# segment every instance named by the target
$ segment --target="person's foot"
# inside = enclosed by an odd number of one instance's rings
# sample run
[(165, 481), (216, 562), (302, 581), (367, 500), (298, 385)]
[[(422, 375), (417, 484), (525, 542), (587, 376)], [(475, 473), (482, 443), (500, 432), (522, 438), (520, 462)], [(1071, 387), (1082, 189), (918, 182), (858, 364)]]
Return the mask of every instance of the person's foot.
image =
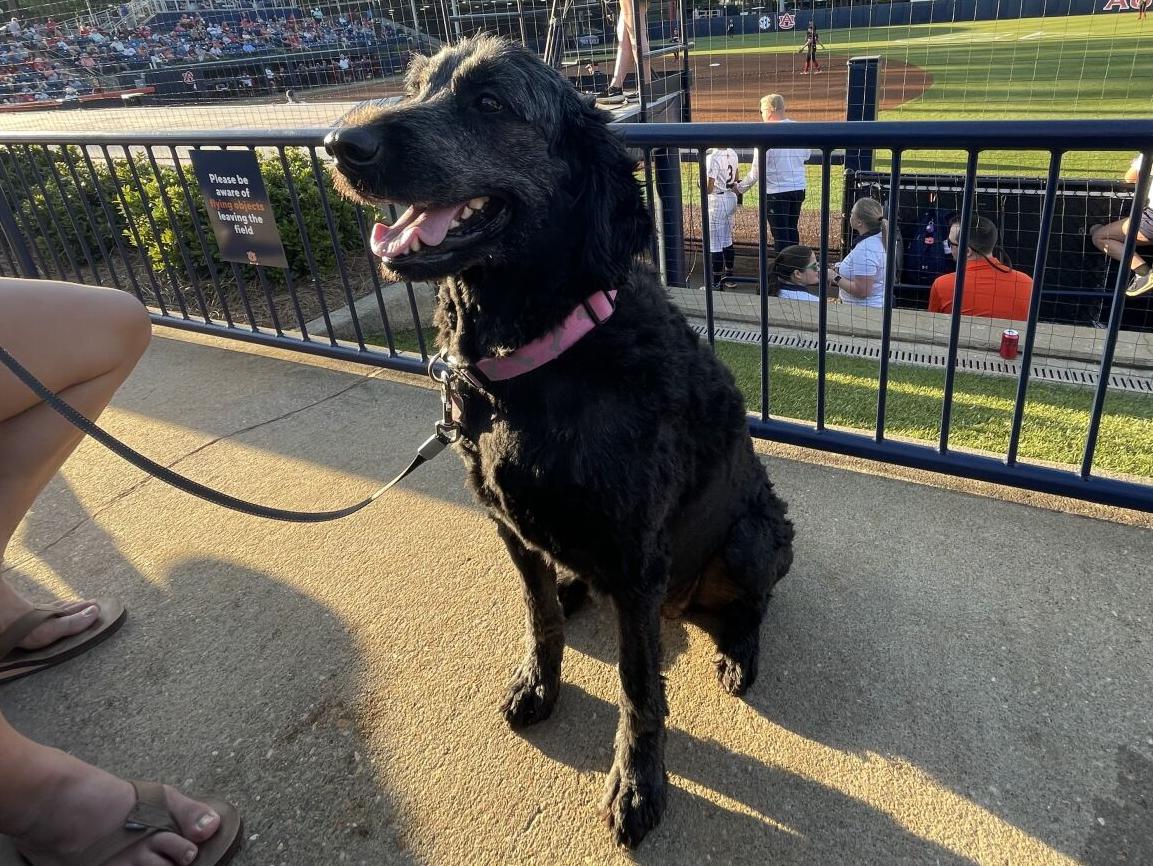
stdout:
[(1126, 296), (1132, 298), (1141, 296), (1153, 289), (1153, 270), (1143, 274), (1135, 274), (1126, 290)]
[[(33, 760), (45, 762), (46, 783), (37, 802), (27, 802), (28, 820), (11, 838), (15, 845), (32, 866), (57, 866), (122, 827), (137, 799), (132, 784), (55, 749), (33, 746), (41, 752)], [(197, 846), (211, 838), (220, 829), (221, 817), (206, 805), (190, 799), (169, 786), (165, 786), (167, 808), (180, 829), (180, 834), (165, 832), (149, 836), (100, 866), (185, 866), (197, 857)]]
[(620, 87), (610, 86), (597, 95), (597, 102), (605, 104), (619, 105), (626, 101), (623, 91)]
[[(18, 645), (20, 649), (31, 650), (42, 649), (62, 639), (79, 633), (93, 626), (99, 619), (99, 606), (93, 601), (80, 601), (61, 604), (61, 608), (66, 611), (65, 615), (51, 618), (30, 632)], [(13, 623), (32, 609), (33, 605), (0, 580), (0, 635)]]

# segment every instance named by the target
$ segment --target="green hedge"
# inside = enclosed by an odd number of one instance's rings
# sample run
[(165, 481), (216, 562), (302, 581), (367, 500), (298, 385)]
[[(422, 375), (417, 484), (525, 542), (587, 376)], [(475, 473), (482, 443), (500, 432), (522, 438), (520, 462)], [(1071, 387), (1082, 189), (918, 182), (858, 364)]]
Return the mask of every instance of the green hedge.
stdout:
[[(209, 276), (208, 255), (219, 272), (230, 273), (231, 265), (222, 261), (190, 163), (182, 159), (183, 184), (175, 166), (159, 165), (155, 171), (146, 154), (136, 152), (127, 159), (114, 159), (111, 171), (102, 156), (93, 157), (94, 172), (89, 171), (79, 148), (66, 148), (77, 177), (69, 170), (64, 150), (32, 149), (29, 153), (5, 151), (0, 157), (8, 184), (17, 194), (16, 210), (22, 227), (45, 261), (52, 261), (51, 252), (66, 247), (78, 262), (84, 263), (83, 245), (95, 259), (101, 257), (101, 245), (113, 256), (118, 235), (128, 247), (138, 247), (158, 275), (171, 268), (179, 284), (187, 284), (191, 274), (203, 280)], [(308, 151), (286, 151), (283, 162), (279, 154), (257, 155), (294, 281), (310, 280), (311, 273), (302, 234), (308, 241), (320, 278), (336, 273), (336, 245), (349, 255), (362, 252), (365, 241), (357, 224), (355, 207), (337, 195), (323, 164), (315, 175)], [(336, 231), (330, 232), (316, 177), (320, 178)], [(297, 221), (285, 168), (292, 180), (303, 222)], [(266, 272), (274, 282), (283, 282), (283, 271), (270, 267)], [(193, 209), (205, 244), (201, 246), (192, 218)], [(241, 265), (246, 277), (254, 274), (251, 266)]]
[[(155, 173), (143, 157), (135, 161), (138, 182), (126, 160), (117, 163), (116, 169), (125, 199), (122, 208), (125, 223), (135, 225), (144, 254), (158, 273), (169, 265), (178, 275), (193, 270), (199, 277), (207, 277), (209, 272), (188, 208), (188, 197), (192, 199), (202, 236), (218, 269), (229, 267), (221, 259), (202, 198), (190, 164), (182, 163), (183, 181), (175, 168), (162, 166)], [(293, 278), (298, 281), (309, 279), (311, 274), (303, 236), (307, 240), (321, 278), (336, 271), (336, 244), (346, 253), (364, 248), (357, 222), (355, 207), (337, 195), (327, 171), (318, 172), (336, 229), (335, 239), (326, 220), (320, 189), (308, 154), (299, 150), (286, 153), (283, 164), (279, 155), (257, 155), (261, 173), (272, 204)], [(303, 223), (297, 221), (285, 172), (286, 164), (295, 189)], [(267, 269), (274, 280), (283, 278), (279, 269)], [(182, 240), (187, 262), (176, 239)]]
[[(85, 247), (94, 259), (102, 258), (101, 248), (113, 253), (116, 238), (123, 230), (123, 216), (116, 207), (115, 182), (107, 168), (93, 160), (95, 172), (89, 171), (80, 148), (70, 147), (65, 150), (34, 148), (19, 152), (8, 150), (3, 154), (3, 176), (16, 196), (16, 213), (18, 224), (36, 247), (43, 261), (53, 261), (53, 252), (66, 267), (68, 260), (66, 250), (77, 263), (86, 263)], [(101, 205), (101, 195), (107, 204)]]

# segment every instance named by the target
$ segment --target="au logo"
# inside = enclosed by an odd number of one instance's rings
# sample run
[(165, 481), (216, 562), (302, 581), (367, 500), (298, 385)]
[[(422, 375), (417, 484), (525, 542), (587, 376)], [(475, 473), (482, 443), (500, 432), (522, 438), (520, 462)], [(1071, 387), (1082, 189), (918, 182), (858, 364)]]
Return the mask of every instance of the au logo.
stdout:
[(767, 15), (762, 15), (758, 20), (758, 26), (760, 31), (767, 31), (772, 29), (772, 17)]
[(779, 15), (778, 18), (778, 28), (781, 30), (790, 30), (794, 29), (796, 21), (794, 15), (786, 12)]

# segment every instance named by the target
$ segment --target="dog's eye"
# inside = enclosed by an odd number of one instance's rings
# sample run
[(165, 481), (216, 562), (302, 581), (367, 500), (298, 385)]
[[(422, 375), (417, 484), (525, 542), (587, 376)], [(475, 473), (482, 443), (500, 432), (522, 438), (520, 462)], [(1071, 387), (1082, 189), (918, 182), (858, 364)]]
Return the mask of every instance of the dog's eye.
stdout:
[(476, 106), (481, 112), (488, 113), (497, 113), (504, 110), (503, 104), (496, 98), (490, 95), (486, 94), (479, 97), (476, 102)]

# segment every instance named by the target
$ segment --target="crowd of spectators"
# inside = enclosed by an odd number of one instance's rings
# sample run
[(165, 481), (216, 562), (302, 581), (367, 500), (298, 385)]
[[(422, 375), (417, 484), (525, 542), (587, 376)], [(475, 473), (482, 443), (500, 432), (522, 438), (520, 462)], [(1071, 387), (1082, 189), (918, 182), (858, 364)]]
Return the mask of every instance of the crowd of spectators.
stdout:
[[(361, 56), (368, 48), (399, 40), (393, 24), (374, 19), (372, 12), (325, 15), (321, 10), (263, 9), (201, 15), (210, 5), (204, 3), (165, 22), (133, 24), (122, 6), (120, 22), (103, 26), (81, 19), (66, 25), (49, 18), (27, 22), (15, 17), (0, 26), (0, 103), (68, 101), (102, 91), (117, 74), (174, 67), (207, 66), (248, 58), (293, 57), (293, 66), (310, 68), (316, 80), (334, 83), (359, 78), (368, 67)], [(340, 56), (301, 60), (301, 52)]]

